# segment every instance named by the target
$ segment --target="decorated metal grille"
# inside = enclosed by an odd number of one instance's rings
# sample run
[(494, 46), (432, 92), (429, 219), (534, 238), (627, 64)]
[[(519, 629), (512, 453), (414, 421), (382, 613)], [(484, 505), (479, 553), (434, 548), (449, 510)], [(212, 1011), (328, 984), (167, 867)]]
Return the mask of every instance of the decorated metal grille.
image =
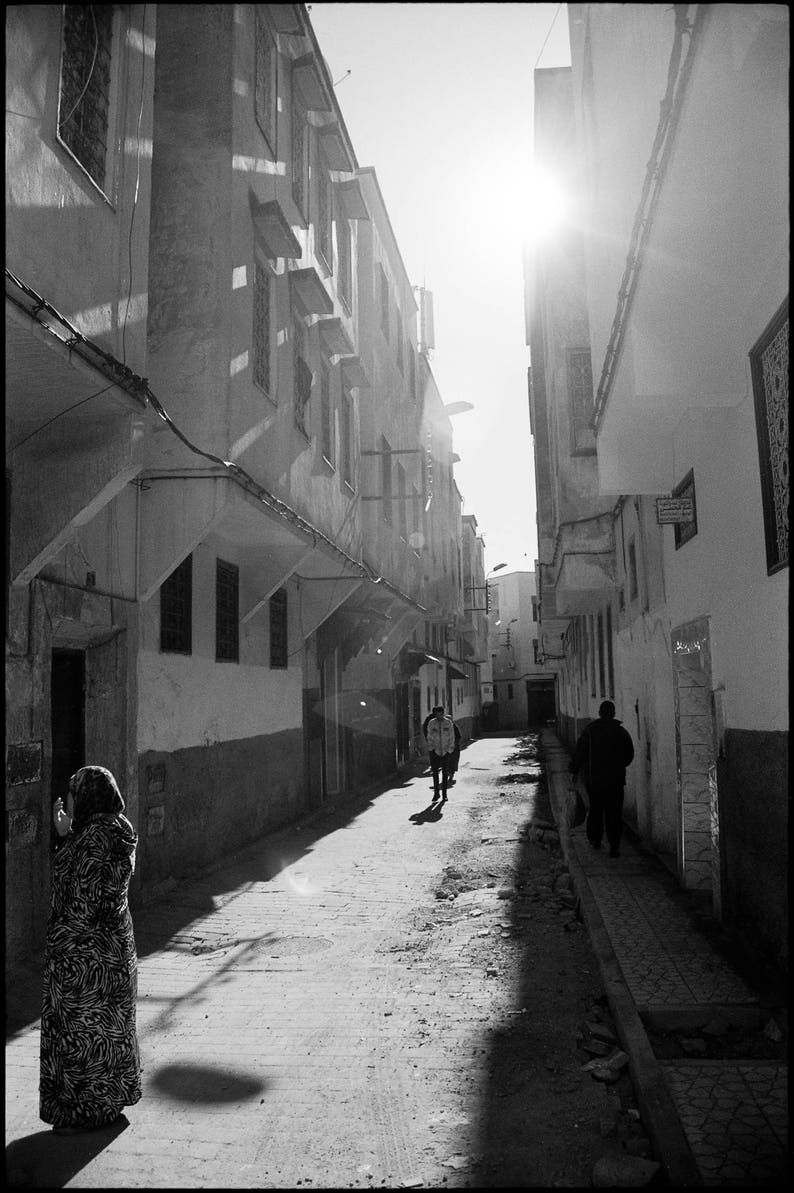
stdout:
[(65, 5), (63, 19), (63, 45), (61, 71), (61, 89), (58, 122), (58, 134), (90, 176), (101, 188), (105, 186), (110, 99), (113, 14), (113, 5)]
[(774, 572), (789, 564), (788, 508), (789, 504), (789, 419), (788, 415), (789, 381), (788, 345), (789, 329), (788, 306), (787, 300), (750, 354), (751, 360), (759, 452), (768, 573)]

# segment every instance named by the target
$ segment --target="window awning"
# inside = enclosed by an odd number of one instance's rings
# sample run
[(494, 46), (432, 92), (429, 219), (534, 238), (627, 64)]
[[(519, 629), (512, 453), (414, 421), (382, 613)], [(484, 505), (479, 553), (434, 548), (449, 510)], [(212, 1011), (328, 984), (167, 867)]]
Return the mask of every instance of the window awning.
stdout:
[(454, 679), (464, 680), (468, 678), (467, 674), (459, 669), (458, 667), (451, 663), (447, 663), (447, 672), (448, 676)]
[(333, 302), (316, 269), (309, 267), (290, 271), (289, 275), (293, 294), (297, 297), (306, 314), (332, 315), (333, 311)]
[(250, 203), (257, 240), (269, 258), (299, 259), (302, 254), (301, 246), (294, 234), (288, 221), (284, 215), (277, 200), (273, 200), (265, 203), (259, 203), (255, 196), (251, 196)]

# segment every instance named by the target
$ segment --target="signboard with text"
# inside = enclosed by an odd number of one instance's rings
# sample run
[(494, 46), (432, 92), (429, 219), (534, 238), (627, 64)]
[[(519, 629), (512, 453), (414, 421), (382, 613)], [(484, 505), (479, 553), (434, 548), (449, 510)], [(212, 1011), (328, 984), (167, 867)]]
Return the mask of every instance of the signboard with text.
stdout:
[(656, 499), (657, 524), (691, 523), (694, 519), (694, 503), (692, 498), (680, 497), (668, 497)]

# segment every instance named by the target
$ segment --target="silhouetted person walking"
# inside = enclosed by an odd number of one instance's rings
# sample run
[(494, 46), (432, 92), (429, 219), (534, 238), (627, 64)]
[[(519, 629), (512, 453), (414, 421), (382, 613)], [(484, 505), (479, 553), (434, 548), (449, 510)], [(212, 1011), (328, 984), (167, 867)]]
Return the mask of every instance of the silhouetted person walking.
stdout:
[(579, 737), (570, 764), (570, 772), (575, 775), (582, 770), (590, 804), (586, 825), (587, 838), (595, 849), (600, 847), (605, 828), (610, 848), (610, 857), (618, 857), (622, 831), (622, 816), (626, 771), (634, 756), (632, 739), (615, 715), (615, 705), (607, 700), (600, 704), (598, 720), (591, 722)]

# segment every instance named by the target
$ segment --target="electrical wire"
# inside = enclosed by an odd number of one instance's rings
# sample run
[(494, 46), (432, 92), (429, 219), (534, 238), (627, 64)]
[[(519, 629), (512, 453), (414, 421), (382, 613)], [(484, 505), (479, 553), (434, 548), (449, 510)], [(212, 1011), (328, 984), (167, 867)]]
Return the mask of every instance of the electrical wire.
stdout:
[(50, 419), (41, 426), (34, 430), (24, 438), (6, 450), (6, 457), (17, 450), (32, 438), (41, 432), (58, 419), (91, 400), (106, 392), (114, 387), (114, 382), (80, 400), (64, 410), (58, 412)]
[(548, 31), (533, 69), (537, 69), (538, 64), (542, 56), (560, 11), (563, 6), (561, 2), (558, 6)]

